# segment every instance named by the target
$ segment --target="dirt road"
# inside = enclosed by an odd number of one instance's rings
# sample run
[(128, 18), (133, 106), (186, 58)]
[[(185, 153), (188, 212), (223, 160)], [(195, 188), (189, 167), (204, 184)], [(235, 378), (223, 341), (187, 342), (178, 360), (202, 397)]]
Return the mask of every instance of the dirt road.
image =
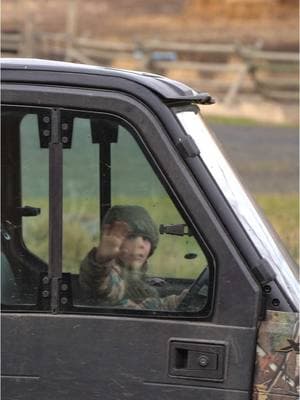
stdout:
[(260, 193), (281, 193), (298, 192), (299, 186), (299, 137), (297, 128), (249, 126), (226, 126), (213, 123), (209, 124), (222, 144), (223, 148), (251, 192)]

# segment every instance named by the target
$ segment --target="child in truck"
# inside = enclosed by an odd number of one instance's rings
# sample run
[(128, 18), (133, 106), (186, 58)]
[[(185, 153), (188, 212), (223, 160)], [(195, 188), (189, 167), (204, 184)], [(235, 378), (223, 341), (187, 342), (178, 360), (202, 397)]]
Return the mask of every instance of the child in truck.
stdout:
[(185, 294), (185, 290), (180, 296), (172, 295), (160, 299), (157, 289), (146, 282), (149, 258), (154, 252), (158, 243), (158, 232), (155, 224), (146, 210), (139, 206), (114, 206), (108, 212), (103, 220), (101, 238), (98, 247), (92, 249), (81, 263), (79, 280), (81, 287), (93, 297), (102, 300), (105, 305), (132, 309), (175, 310)]

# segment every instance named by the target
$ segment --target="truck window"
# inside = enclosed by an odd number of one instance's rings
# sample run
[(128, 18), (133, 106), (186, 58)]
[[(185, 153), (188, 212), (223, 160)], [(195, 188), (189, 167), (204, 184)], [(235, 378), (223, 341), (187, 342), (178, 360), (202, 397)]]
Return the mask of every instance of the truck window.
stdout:
[[(22, 222), (23, 232), (23, 239), (26, 246), (31, 252), (46, 262), (48, 262), (48, 230), (49, 208), (48, 197), (49, 193), (49, 182), (48, 178), (49, 174), (49, 161), (48, 150), (40, 146), (38, 119), (38, 114), (26, 114), (22, 120), (20, 127), (21, 151), (21, 166), (22, 198), (23, 206), (30, 206), (37, 209), (37, 214), (32, 217), (24, 217)], [(46, 128), (41, 134), (48, 135)]]
[(3, 108), (2, 115), (2, 178), (3, 185), (2, 196), (2, 210), (1, 221), (2, 243), (1, 283), (2, 291), (2, 304), (10, 306), (16, 305), (21, 308), (29, 306), (36, 306), (38, 302), (38, 289), (41, 277), (47, 272), (48, 250), (48, 153), (47, 146), (41, 147), (41, 134), (50, 135), (50, 131), (46, 129), (40, 130), (43, 120), (50, 122), (49, 111), (42, 109), (35, 109), (15, 107), (11, 106)]
[[(138, 142), (138, 134), (127, 124), (113, 116), (90, 115), (73, 112), (71, 116), (65, 116), (73, 125), (70, 148), (64, 150), (63, 165), (64, 198), (63, 203), (63, 272), (71, 274), (73, 283), (73, 304), (83, 310), (87, 308), (116, 310), (120, 309), (137, 310), (197, 312), (207, 304), (208, 282), (208, 261), (199, 243), (195, 238), (193, 232), (181, 214), (170, 192), (163, 183), (149, 161), (150, 157)], [(145, 264), (137, 273), (132, 273), (133, 267), (119, 255), (114, 257), (103, 263), (95, 261), (95, 253), (105, 235), (103, 223), (111, 237), (115, 219), (119, 222), (123, 220), (125, 211), (126, 222), (129, 236), (140, 236), (149, 241), (151, 248)], [(201, 274), (201, 284), (193, 293), (194, 299), (189, 298), (189, 289)], [(111, 218), (111, 209), (117, 216)], [(140, 224), (144, 224), (143, 228), (136, 228)], [(121, 237), (123, 232), (117, 232)]]
[[(212, 287), (211, 260), (208, 256), (201, 238), (197, 237), (175, 195), (144, 144), (140, 133), (127, 122), (114, 115), (60, 110), (59, 136), (63, 149), (63, 232), (62, 273), (72, 285), (72, 310), (89, 313), (91, 309), (95, 312), (137, 311), (189, 313), (208, 312)], [(5, 189), (2, 193), (2, 221), (3, 283), (3, 303), (9, 306), (17, 305), (21, 309), (32, 306), (36, 309), (49, 310), (49, 292), (44, 283), (48, 271), (49, 255), (49, 147), (51, 136), (51, 109), (7, 106), (2, 114), (2, 154), (3, 166), (2, 177)], [(99, 248), (112, 239), (119, 241), (118, 252), (103, 260), (103, 253), (98, 257)], [(132, 249), (140, 242), (137, 251)]]

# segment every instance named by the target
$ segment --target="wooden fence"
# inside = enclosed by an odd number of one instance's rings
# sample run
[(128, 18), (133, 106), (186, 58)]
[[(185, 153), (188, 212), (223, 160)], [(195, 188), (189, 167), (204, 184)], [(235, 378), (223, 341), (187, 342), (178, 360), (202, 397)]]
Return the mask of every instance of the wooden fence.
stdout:
[(240, 93), (258, 93), (263, 96), (281, 101), (298, 101), (299, 95), (299, 57), (297, 53), (263, 51), (260, 45), (246, 47), (239, 44), (199, 44), (164, 42), (150, 40), (142, 43), (124, 43), (95, 40), (74, 36), (71, 23), (65, 33), (51, 33), (34, 31), (32, 24), (27, 23), (23, 32), (2, 32), (1, 43), (1, 55), (5, 57), (31, 57), (55, 59), (123, 68), (148, 71), (165, 75), (171, 78), (180, 80), (198, 89), (218, 94), (219, 99), (229, 106)]

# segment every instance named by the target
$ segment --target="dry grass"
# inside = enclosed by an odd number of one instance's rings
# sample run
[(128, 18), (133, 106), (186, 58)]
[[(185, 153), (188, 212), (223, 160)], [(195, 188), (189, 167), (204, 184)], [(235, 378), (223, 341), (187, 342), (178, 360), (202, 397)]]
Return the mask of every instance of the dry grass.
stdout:
[(257, 202), (260, 206), (280, 237), (294, 259), (299, 262), (299, 194), (260, 194), (255, 196)]
[[(97, 217), (97, 204), (85, 203), (85, 207), (81, 207), (80, 212), (68, 214), (71, 205), (67, 205), (65, 212), (64, 245), (64, 271), (78, 272), (80, 260), (84, 257), (91, 247), (96, 246), (99, 240), (99, 235)], [(257, 202), (281, 238), (283, 242), (294, 259), (299, 262), (299, 200), (297, 194), (276, 195), (272, 194), (260, 194), (255, 196)], [(184, 240), (175, 237), (169, 238), (162, 236), (159, 248), (151, 261), (151, 272), (159, 274), (161, 266), (163, 266), (163, 272), (172, 276), (182, 276), (189, 275), (194, 276), (197, 270), (206, 263), (204, 256), (196, 243), (193, 239)], [(24, 221), (25, 225), (24, 239), (30, 250), (46, 261), (48, 257), (48, 215), (29, 221), (29, 219)], [(149, 210), (157, 224), (161, 223), (180, 222), (180, 218), (175, 212), (168, 199), (160, 200), (160, 207), (156, 206), (150, 199), (144, 199), (141, 204)], [(188, 252), (198, 253), (197, 259), (184, 265), (183, 255)], [(127, 204), (123, 200), (119, 204)], [(134, 204), (132, 198), (129, 203)]]

